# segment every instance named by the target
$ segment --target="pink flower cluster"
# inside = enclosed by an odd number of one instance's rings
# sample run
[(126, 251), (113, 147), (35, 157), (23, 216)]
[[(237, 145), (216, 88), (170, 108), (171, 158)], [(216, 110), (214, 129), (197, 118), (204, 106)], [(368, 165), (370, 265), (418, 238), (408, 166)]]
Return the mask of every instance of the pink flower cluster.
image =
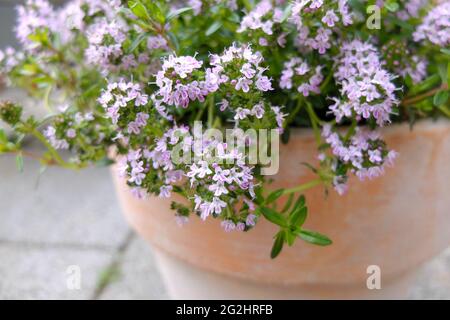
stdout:
[(363, 42), (359, 40), (353, 40), (342, 45), (338, 68), (334, 75), (335, 79), (340, 85), (341, 98), (332, 98), (336, 102), (329, 107), (339, 123), (345, 117), (350, 118), (355, 115), (360, 119), (368, 119), (372, 116), (380, 127), (390, 121), (390, 115), (394, 106), (399, 103), (395, 95), (397, 89), (392, 81), (394, 77), (383, 68), (383, 64), (375, 47), (368, 43)]
[[(263, 73), (267, 70), (259, 65), (263, 59), (259, 52), (254, 53), (249, 46), (241, 46), (233, 45), (224, 51), (223, 55), (212, 54), (209, 60), (211, 67), (202, 70), (203, 62), (191, 56), (170, 56), (163, 61), (162, 68), (157, 74), (155, 82), (159, 89), (152, 97), (156, 109), (166, 118), (171, 119), (166, 106), (173, 106), (186, 108), (192, 100), (203, 102), (208, 94), (221, 90), (225, 96), (229, 96), (231, 89), (246, 94), (250, 92), (262, 92), (273, 90), (271, 80)], [(264, 114), (264, 105), (252, 105), (255, 114), (258, 118)], [(222, 112), (231, 104), (225, 98), (220, 102)], [(239, 117), (250, 114), (250, 110), (244, 110), (242, 114), (239, 110)]]
[(37, 32), (47, 30), (52, 33), (58, 34), (58, 39), (61, 43), (65, 44), (72, 40), (74, 36), (74, 31), (84, 31), (86, 24), (85, 18), (95, 16), (102, 16), (113, 17), (118, 9), (121, 5), (120, 0), (73, 0), (69, 1), (63, 6), (56, 8), (52, 6), (48, 0), (27, 0), (25, 4), (17, 7), (18, 13), (17, 25), (15, 29), (17, 37), (25, 50), (36, 50), (36, 42), (31, 41), (29, 37)]
[[(251, 91), (257, 91), (264, 92), (273, 90), (270, 77), (269, 79), (264, 73), (267, 69), (260, 66), (260, 64), (263, 60), (262, 55), (258, 52), (253, 52), (249, 46), (238, 46), (235, 44), (226, 49), (222, 55), (214, 54), (210, 56), (210, 64), (214, 67), (209, 71), (207, 70), (214, 82), (218, 84), (225, 83), (232, 86), (236, 91), (240, 91), (247, 93)], [(235, 75), (232, 77), (229, 75)]]
[(245, 156), (236, 149), (229, 148), (227, 144), (214, 140), (209, 139), (202, 141), (201, 145), (195, 145), (193, 149), (194, 153), (194, 162), (188, 168), (186, 175), (190, 180), (191, 185), (197, 189), (206, 190), (202, 193), (202, 197), (196, 194), (194, 201), (195, 203), (195, 210), (199, 212), (201, 218), (204, 220), (210, 215), (217, 216), (226, 208), (228, 204), (232, 205), (235, 200), (229, 194), (233, 193), (243, 198), (249, 207), (253, 207), (253, 203), (249, 200), (255, 197), (253, 179), (253, 167), (246, 165), (245, 160)]
[(262, 32), (258, 38), (258, 44), (262, 46), (268, 46), (270, 41), (268, 39), (272, 38), (274, 34), (277, 35), (276, 40), (279, 46), (284, 47), (286, 40), (286, 33), (276, 34), (274, 32), (274, 25), (280, 24), (283, 19), (283, 11), (281, 8), (275, 7), (270, 0), (263, 0), (256, 5), (253, 10), (248, 13), (242, 20), (239, 28), (237, 31), (238, 33), (260, 31)]
[(24, 57), (25, 57), (23, 52), (17, 51), (13, 48), (12, 47), (8, 47), (4, 50), (0, 50), (0, 72), (6, 75), (19, 64), (20, 61), (24, 59)]
[(66, 139), (62, 138), (58, 138), (56, 134), (56, 130), (54, 126), (48, 126), (44, 131), (44, 135), (50, 143), (54, 149), (67, 149), (69, 148), (69, 144)]
[(415, 55), (411, 57), (410, 58), (410, 62), (403, 68), (396, 68), (395, 72), (405, 78), (408, 74), (410, 76), (412, 80), (415, 84), (419, 83), (425, 79), (427, 75), (427, 71), (428, 61), (425, 59)]
[(438, 46), (443, 47), (447, 47), (450, 43), (450, 1), (443, 1), (443, 3), (437, 6), (430, 11), (424, 19), (422, 23), (413, 34), (414, 41), (420, 41), (427, 40), (432, 43)]
[[(148, 103), (148, 95), (142, 92), (140, 85), (138, 84), (121, 80), (121, 81), (108, 84), (106, 89), (102, 93), (98, 100), (98, 101), (105, 110), (107, 118), (110, 118), (113, 124), (117, 124), (120, 117), (120, 112), (121, 108), (133, 108), (143, 106)], [(128, 125), (128, 132), (138, 134), (141, 127), (145, 126), (149, 115), (138, 113), (135, 121), (130, 122)]]
[(233, 215), (233, 220), (223, 224), (226, 230), (243, 230), (254, 226), (256, 216), (250, 213), (255, 210), (255, 206), (251, 199), (255, 198), (253, 168), (246, 164), (244, 155), (236, 148), (230, 149), (227, 144), (204, 136), (200, 139), (196, 139), (190, 134), (188, 126), (175, 126), (166, 131), (161, 138), (156, 139), (154, 146), (149, 149), (143, 149), (131, 150), (119, 165), (119, 174), (127, 179), (128, 183), (133, 187), (137, 195), (142, 195), (142, 190), (148, 187), (144, 182), (147, 178), (154, 180), (148, 185), (152, 188), (156, 186), (160, 197), (170, 197), (175, 185), (185, 178), (189, 179), (192, 188), (198, 191), (192, 200), (194, 209), (204, 221), (209, 216), (217, 217), (222, 214), (228, 205), (233, 206), (241, 200), (248, 213), (242, 216)]
[(289, 90), (295, 87), (299, 93), (306, 97), (311, 93), (320, 94), (320, 85), (323, 80), (323, 76), (321, 72), (322, 67), (320, 66), (313, 68), (304, 60), (302, 58), (296, 57), (285, 62), (284, 66), (279, 83), (280, 88)]
[(353, 23), (352, 17), (346, 0), (331, 1), (317, 0), (296, 0), (293, 5), (291, 15), (289, 20), (297, 26), (298, 33), (297, 44), (301, 47), (305, 47), (310, 49), (317, 50), (320, 54), (324, 54), (332, 45), (332, 34), (336, 27), (341, 26), (347, 26)]
[(178, 57), (171, 55), (163, 61), (162, 70), (157, 73), (156, 78), (156, 84), (159, 89), (154, 100), (159, 100), (158, 105), (164, 104), (172, 106), (186, 108), (191, 101), (197, 100), (203, 102), (206, 96), (209, 92), (207, 84), (204, 80), (198, 80), (194, 78), (193, 72), (201, 68), (203, 63), (202, 61), (198, 61), (195, 57), (187, 56), (182, 56)]
[(191, 146), (188, 141), (190, 141), (189, 129), (183, 126), (179, 127), (175, 126), (167, 131), (163, 136), (157, 140), (155, 148), (151, 149), (140, 149), (131, 151), (128, 155), (126, 159), (119, 168), (119, 173), (122, 177), (128, 174), (128, 182), (135, 186), (140, 186), (147, 173), (151, 170), (158, 172), (159, 180), (163, 182), (159, 189), (159, 197), (169, 198), (171, 196), (172, 184), (179, 182), (183, 177), (185, 173), (181, 170), (176, 168), (176, 164), (172, 161), (172, 149), (180, 143), (186, 143), (186, 152), (190, 150)]
[(415, 18), (419, 17), (420, 13), (420, 12), (429, 2), (429, 0), (405, 0), (403, 4), (403, 8), (396, 13), (397, 17), (402, 20), (407, 20), (411, 18)]
[[(391, 166), (397, 156), (397, 152), (386, 150), (385, 144), (382, 140), (378, 132), (357, 127), (354, 135), (347, 142), (337, 133), (332, 131), (331, 125), (325, 125), (322, 132), (322, 136), (326, 142), (331, 146), (332, 153), (338, 160), (342, 164), (349, 166), (350, 170), (361, 180), (376, 178), (384, 173), (386, 165)], [(334, 185), (339, 194), (345, 193), (346, 188), (345, 184), (346, 178), (342, 176), (337, 176), (334, 181)], [(336, 170), (337, 164), (336, 162), (334, 166)]]
[(114, 72), (122, 69), (127, 70), (138, 65), (133, 54), (125, 55), (122, 46), (127, 38), (127, 34), (128, 26), (120, 20), (116, 20), (108, 21), (105, 17), (97, 21), (88, 28), (87, 33), (87, 38), (90, 46), (85, 51), (85, 56), (88, 63), (98, 66), (102, 71), (103, 73)]
[(28, 37), (33, 34), (38, 30), (48, 29), (51, 31), (56, 31), (58, 27), (58, 21), (56, 13), (52, 5), (46, 0), (27, 0), (25, 4), (17, 7), (18, 16), (15, 30), (17, 38), (24, 48), (28, 50), (34, 48), (34, 43)]

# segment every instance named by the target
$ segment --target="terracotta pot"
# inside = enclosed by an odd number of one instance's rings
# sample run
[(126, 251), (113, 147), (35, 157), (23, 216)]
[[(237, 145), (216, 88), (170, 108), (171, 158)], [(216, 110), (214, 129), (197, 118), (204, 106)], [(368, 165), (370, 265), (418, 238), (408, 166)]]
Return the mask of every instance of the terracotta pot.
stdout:
[[(329, 235), (334, 243), (327, 247), (318, 247), (299, 241), (292, 247), (286, 247), (277, 259), (271, 260), (269, 255), (276, 227), (262, 219), (253, 231), (245, 233), (237, 232), (225, 233), (216, 219), (209, 219), (205, 222), (193, 217), (187, 225), (180, 227), (174, 222), (174, 215), (169, 207), (170, 201), (154, 197), (144, 200), (137, 200), (130, 194), (125, 184), (114, 175), (119, 197), (125, 216), (133, 228), (153, 246), (171, 297), (188, 299), (229, 298), (400, 298), (405, 296), (408, 285), (419, 266), (446, 248), (450, 243), (450, 199), (448, 192), (450, 177), (450, 121), (420, 121), (411, 132), (407, 124), (395, 125), (383, 129), (385, 138), (390, 147), (400, 154), (394, 168), (388, 169), (384, 177), (364, 182), (351, 177), (349, 192), (342, 197), (331, 191), (327, 198), (321, 186), (306, 192), (310, 215), (304, 227)], [(300, 163), (305, 162), (316, 163), (316, 145), (310, 130), (299, 130), (292, 133), (289, 144), (281, 147), (280, 173), (275, 176), (274, 188), (295, 186), (314, 178), (311, 172)], [(369, 290), (367, 286), (367, 268), (372, 265), (379, 266), (381, 271), (381, 290)]]

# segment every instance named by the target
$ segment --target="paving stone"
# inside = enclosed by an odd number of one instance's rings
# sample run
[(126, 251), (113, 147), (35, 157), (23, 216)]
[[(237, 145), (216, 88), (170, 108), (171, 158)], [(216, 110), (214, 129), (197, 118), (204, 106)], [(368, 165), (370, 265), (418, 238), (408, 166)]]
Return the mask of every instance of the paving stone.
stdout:
[[(32, 245), (28, 246), (13, 244), (1, 244), (0, 249), (0, 299), (89, 299), (96, 287), (99, 275), (108, 264), (113, 252), (86, 249), (41, 247)], [(81, 272), (79, 291), (77, 289), (73, 271), (78, 268)]]
[(117, 281), (110, 283), (99, 299), (134, 299), (138, 300), (151, 299), (167, 299), (168, 297), (163, 283), (152, 255), (152, 251), (149, 245), (143, 240), (135, 236), (122, 258), (119, 277)]
[(431, 262), (424, 266), (424, 269), (420, 273), (416, 282), (410, 293), (410, 299), (441, 299), (450, 300), (450, 247), (445, 252)]
[(27, 242), (52, 243), (63, 243), (115, 247), (122, 241), (126, 234), (128, 227), (122, 216), (116, 198), (108, 168), (94, 168), (78, 171), (71, 171), (55, 167), (48, 168), (39, 178), (39, 164), (34, 161), (25, 159), (24, 172), (20, 174), (16, 168), (14, 157), (2, 155), (0, 159), (0, 170), (1, 174), (0, 187), (0, 240)]

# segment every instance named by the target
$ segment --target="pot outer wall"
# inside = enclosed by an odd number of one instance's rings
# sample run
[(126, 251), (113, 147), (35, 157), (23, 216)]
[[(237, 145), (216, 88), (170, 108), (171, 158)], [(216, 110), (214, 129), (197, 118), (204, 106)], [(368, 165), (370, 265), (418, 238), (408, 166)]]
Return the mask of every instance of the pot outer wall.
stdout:
[[(175, 223), (174, 214), (170, 209), (171, 200), (152, 197), (142, 200), (134, 198), (123, 181), (113, 174), (120, 202), (127, 220), (136, 231), (152, 245), (171, 296), (179, 299), (278, 298), (398, 298), (405, 295), (409, 284), (419, 266), (446, 248), (450, 243), (450, 197), (448, 192), (450, 183), (450, 122), (425, 120), (417, 123), (411, 132), (408, 124), (393, 125), (383, 130), (383, 135), (390, 148), (400, 153), (394, 168), (389, 168), (382, 178), (361, 182), (355, 177), (350, 178), (350, 187), (347, 195), (339, 196), (332, 189), (326, 197), (323, 187), (317, 187), (306, 192), (309, 215), (304, 227), (327, 235), (334, 241), (330, 247), (319, 247), (297, 240), (293, 247), (285, 246), (280, 256), (271, 261), (269, 254), (277, 227), (262, 219), (251, 232), (225, 232), (220, 226), (220, 221), (211, 218), (204, 222), (194, 216), (181, 228)], [(280, 147), (280, 171), (274, 178), (273, 188), (292, 187), (314, 179), (314, 174), (301, 163), (316, 163), (317, 149), (312, 133), (308, 130), (293, 131), (289, 144)], [(381, 271), (381, 290), (369, 290), (366, 283), (369, 276), (367, 269), (371, 265), (379, 266)]]

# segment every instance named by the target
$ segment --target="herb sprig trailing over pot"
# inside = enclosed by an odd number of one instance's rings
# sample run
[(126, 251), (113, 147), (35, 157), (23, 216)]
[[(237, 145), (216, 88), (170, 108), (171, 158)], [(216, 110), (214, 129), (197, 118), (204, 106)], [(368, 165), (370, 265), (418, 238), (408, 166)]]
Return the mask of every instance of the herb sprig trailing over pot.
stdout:
[[(178, 223), (186, 223), (193, 214), (204, 220), (218, 218), (226, 231), (243, 232), (252, 229), (260, 219), (265, 219), (278, 226), (271, 254), (275, 258), (286, 244), (292, 246), (297, 238), (316, 245), (328, 245), (333, 242), (323, 234), (302, 228), (309, 212), (303, 191), (322, 185), (341, 194), (346, 193), (348, 176), (355, 175), (362, 180), (375, 178), (383, 174), (386, 167), (394, 164), (397, 153), (389, 149), (378, 129), (395, 122), (408, 121), (412, 126), (417, 119), (429, 117), (449, 117), (450, 48), (450, 1), (409, 0), (405, 1), (248, 0), (181, 1), (119, 0), (73, 0), (61, 7), (54, 7), (45, 0), (29, 0), (18, 8), (16, 34), (22, 49), (7, 48), (0, 52), (0, 70), (6, 85), (22, 88), (41, 101), (49, 115), (43, 119), (23, 116), (23, 109), (17, 102), (3, 101), (0, 106), (0, 118), (15, 130), (13, 136), (0, 129), (0, 153), (16, 153), (18, 167), (23, 167), (23, 156), (36, 158), (45, 166), (56, 165), (71, 169), (110, 164), (117, 158), (119, 171), (137, 197), (156, 196), (170, 198), (175, 192), (187, 201), (172, 203)], [(273, 190), (262, 161), (213, 135), (203, 135), (197, 140), (195, 126), (199, 123), (206, 128), (224, 132), (231, 127), (240, 133), (235, 137), (246, 147), (252, 148), (256, 141), (246, 133), (252, 130), (275, 130), (287, 144), (292, 127), (312, 127), (318, 148), (317, 164), (307, 164), (317, 177), (292, 188)], [(33, 136), (48, 149), (44, 154), (36, 154), (23, 148), (25, 136)], [(177, 156), (181, 152), (192, 157), (182, 162)], [(276, 205), (281, 198), (285, 200), (282, 208)], [(117, 155), (110, 159), (112, 149)]]

